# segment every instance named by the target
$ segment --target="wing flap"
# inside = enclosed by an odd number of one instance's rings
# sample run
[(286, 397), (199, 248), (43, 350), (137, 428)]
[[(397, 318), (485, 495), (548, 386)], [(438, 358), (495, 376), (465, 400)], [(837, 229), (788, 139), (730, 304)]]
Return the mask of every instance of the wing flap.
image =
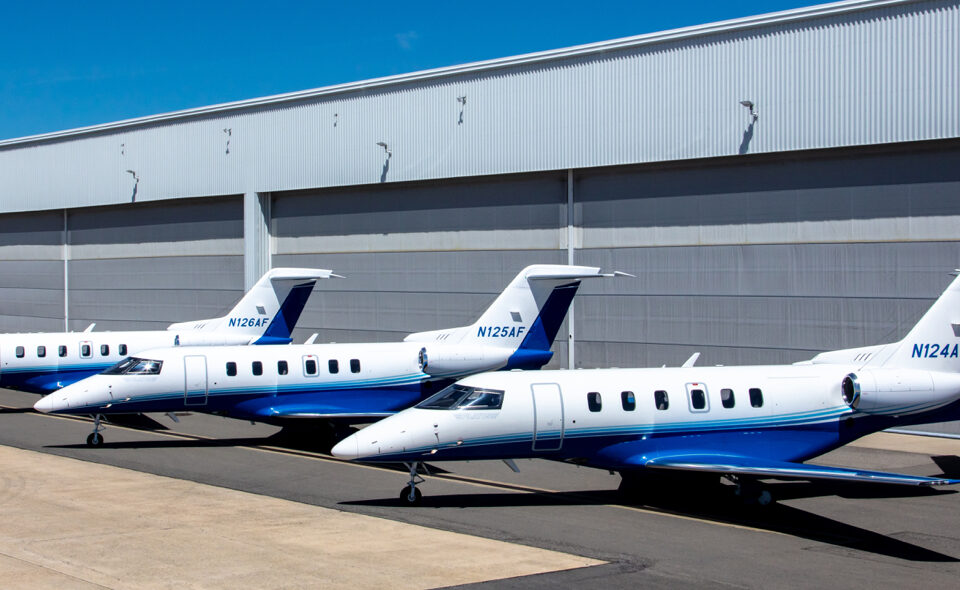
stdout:
[(690, 454), (688, 455), (668, 455), (638, 458), (636, 464), (647, 468), (698, 471), (780, 478), (807, 479), (817, 479), (922, 486), (933, 486), (959, 484), (960, 480), (953, 479), (929, 477), (883, 472), (770, 460), (743, 456), (706, 454)]

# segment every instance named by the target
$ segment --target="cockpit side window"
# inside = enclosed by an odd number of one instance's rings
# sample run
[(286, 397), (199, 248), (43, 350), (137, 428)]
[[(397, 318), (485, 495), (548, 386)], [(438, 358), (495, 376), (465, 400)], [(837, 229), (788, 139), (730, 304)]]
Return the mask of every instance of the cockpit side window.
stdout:
[(109, 375), (155, 375), (160, 373), (163, 362), (159, 360), (145, 359), (133, 357), (129, 357), (121, 361), (103, 372), (102, 374)]
[(444, 410), (453, 409), (458, 401), (466, 394), (466, 388), (455, 384), (444, 389), (417, 405), (418, 408)]
[(126, 374), (131, 374), (152, 375), (159, 374), (163, 363), (159, 360), (142, 359), (138, 359), (138, 363), (126, 371)]
[(493, 410), (502, 408), (504, 391), (466, 386), (455, 384), (442, 390), (416, 406), (421, 409), (452, 410), (460, 409), (467, 410)]
[(108, 369), (104, 370), (102, 374), (107, 375), (117, 375), (124, 374), (129, 368), (137, 363), (139, 359), (133, 357), (129, 357), (122, 360)]
[(493, 409), (501, 409), (503, 398), (503, 392), (494, 390), (484, 389), (474, 389), (458, 402), (457, 408), (470, 410)]

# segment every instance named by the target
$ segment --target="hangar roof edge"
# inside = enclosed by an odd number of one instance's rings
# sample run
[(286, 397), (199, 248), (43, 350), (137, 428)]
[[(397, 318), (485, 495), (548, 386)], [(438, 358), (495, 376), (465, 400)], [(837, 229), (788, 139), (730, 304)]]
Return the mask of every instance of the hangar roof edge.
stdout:
[(0, 141), (0, 149), (17, 147), (167, 122), (306, 100), (472, 73), (476, 73), (603, 53), (728, 32), (744, 31), (764, 26), (788, 23), (844, 14), (887, 6), (918, 3), (926, 0), (843, 0), (843, 1), (763, 14), (569, 47), (432, 69), (287, 93), (187, 109), (77, 128)]

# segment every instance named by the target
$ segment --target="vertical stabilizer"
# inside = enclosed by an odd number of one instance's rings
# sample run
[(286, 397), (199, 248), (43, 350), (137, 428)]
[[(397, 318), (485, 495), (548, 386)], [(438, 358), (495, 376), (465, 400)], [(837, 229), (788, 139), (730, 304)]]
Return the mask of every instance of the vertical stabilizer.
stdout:
[(583, 279), (610, 276), (601, 274), (601, 268), (564, 265), (535, 265), (524, 268), (485, 311), (473, 325), (456, 328), (411, 334), (404, 341), (431, 342), (468, 347), (475, 351), (482, 348), (502, 350), (503, 358), (509, 358), (505, 368), (538, 368), (550, 360), (552, 353), (550, 349), (565, 318), (570, 305)]
[(873, 359), (868, 365), (904, 368), (911, 368), (947, 372), (960, 372), (960, 276), (957, 276), (902, 341), (888, 346)]
[(278, 268), (269, 271), (251, 288), (225, 317), (173, 324), (167, 330), (212, 332), (244, 338), (256, 344), (290, 343), (292, 331), (318, 279), (328, 278), (336, 276), (330, 269)]

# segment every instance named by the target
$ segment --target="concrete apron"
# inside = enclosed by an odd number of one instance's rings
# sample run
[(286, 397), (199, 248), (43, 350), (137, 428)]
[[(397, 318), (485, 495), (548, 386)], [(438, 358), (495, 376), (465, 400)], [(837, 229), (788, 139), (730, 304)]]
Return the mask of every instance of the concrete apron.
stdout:
[(603, 562), (576, 556), (469, 536), (82, 461), (0, 446), (0, 569), (3, 587), (56, 588), (286, 587), (423, 588), (471, 583), (595, 565)]

